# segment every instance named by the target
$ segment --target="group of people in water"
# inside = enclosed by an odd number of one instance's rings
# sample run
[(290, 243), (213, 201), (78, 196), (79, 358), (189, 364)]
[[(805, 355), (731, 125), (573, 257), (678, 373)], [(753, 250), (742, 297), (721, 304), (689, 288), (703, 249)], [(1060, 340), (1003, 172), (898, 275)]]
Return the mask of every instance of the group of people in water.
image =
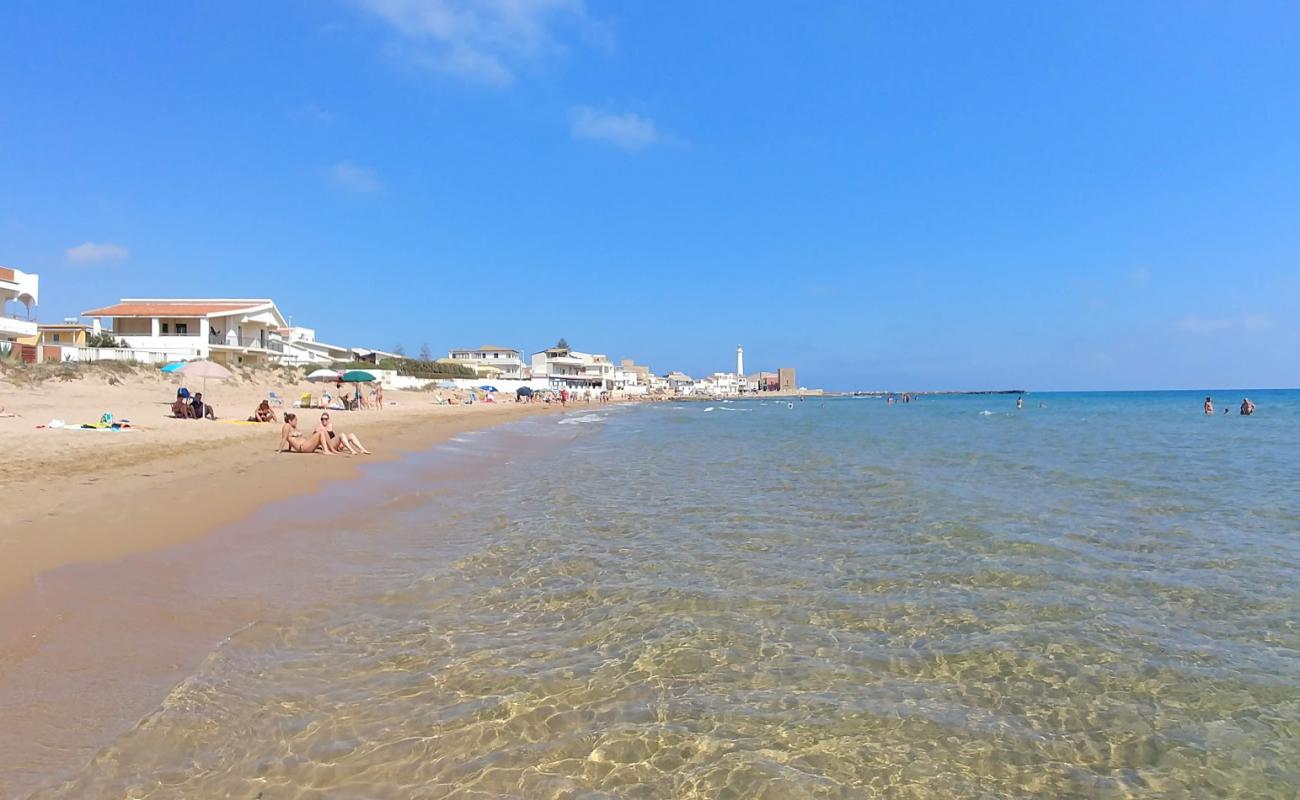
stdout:
[(280, 434), (280, 440), (275, 452), (308, 453), (366, 455), (371, 454), (354, 434), (335, 431), (332, 424), (329, 411), (325, 410), (321, 413), (320, 421), (311, 435), (307, 436), (298, 430), (297, 414), (286, 411)]
[[(1255, 404), (1247, 398), (1243, 398), (1239, 408), (1239, 414), (1242, 416), (1249, 416), (1253, 414), (1256, 408)], [(1213, 401), (1211, 396), (1206, 396), (1203, 406), (1205, 415), (1214, 415), (1215, 411)], [(1230, 407), (1224, 407), (1223, 414), (1230, 414)]]

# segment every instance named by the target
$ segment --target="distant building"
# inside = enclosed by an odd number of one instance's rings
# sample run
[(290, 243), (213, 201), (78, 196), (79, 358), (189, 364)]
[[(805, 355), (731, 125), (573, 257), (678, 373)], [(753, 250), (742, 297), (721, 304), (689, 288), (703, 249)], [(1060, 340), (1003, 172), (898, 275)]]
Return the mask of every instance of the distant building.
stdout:
[[(0, 267), (0, 341), (17, 342), (21, 339), (29, 344), (35, 344), (35, 338), (38, 334), (38, 327), (33, 315), (33, 307), (38, 304), (39, 284), (39, 276), (8, 267)], [(22, 307), (22, 313), (10, 305), (11, 300)]]
[(353, 352), (348, 348), (317, 341), (314, 329), (297, 326), (279, 328), (276, 334), (281, 344), (282, 350), (279, 360), (287, 364), (328, 364), (351, 361)]
[(85, 311), (82, 315), (96, 321), (111, 320), (113, 337), (126, 342), (129, 358), (150, 362), (203, 358), (230, 364), (261, 364), (279, 360), (285, 345), (278, 332), (288, 324), (271, 299), (149, 299), (127, 298), (114, 305)]
[(478, 348), (454, 349), (448, 352), (448, 362), (474, 368), (480, 376), (510, 379), (526, 379), (527, 368), (523, 360), (521, 351), (513, 348), (485, 345)]
[(797, 391), (795, 368), (780, 368), (778, 371), (779, 391), (784, 392), (793, 392)]
[(69, 322), (56, 324), (38, 324), (38, 346), (47, 347), (87, 347), (87, 339), (92, 329), (90, 325)]
[(615, 367), (606, 355), (598, 354), (589, 354), (571, 350), (564, 342), (553, 347), (534, 353), (531, 358), (533, 378), (545, 378), (552, 389), (574, 389), (613, 390)]

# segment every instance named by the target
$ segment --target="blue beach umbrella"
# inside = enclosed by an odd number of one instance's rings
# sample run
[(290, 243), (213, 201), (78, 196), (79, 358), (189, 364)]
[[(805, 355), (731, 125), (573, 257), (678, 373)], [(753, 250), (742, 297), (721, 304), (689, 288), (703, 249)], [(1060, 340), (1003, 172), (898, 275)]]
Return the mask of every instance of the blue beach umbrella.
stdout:
[(496, 392), (498, 391), (496, 387), (489, 385), (482, 385), (477, 388), (486, 392)]
[(164, 373), (171, 373), (184, 366), (185, 362), (173, 362), (165, 365), (160, 368), (160, 371)]

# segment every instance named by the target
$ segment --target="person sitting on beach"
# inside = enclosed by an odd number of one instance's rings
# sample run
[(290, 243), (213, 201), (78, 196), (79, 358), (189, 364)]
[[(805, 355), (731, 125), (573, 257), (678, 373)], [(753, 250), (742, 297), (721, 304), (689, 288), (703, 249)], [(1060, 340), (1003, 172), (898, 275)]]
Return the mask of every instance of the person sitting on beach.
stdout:
[(195, 392), (191, 404), (194, 419), (201, 419), (205, 418), (213, 420), (217, 419), (213, 407), (203, 402), (201, 392)]
[(278, 421), (277, 415), (271, 407), (268, 399), (263, 399), (255, 411), (254, 415), (249, 417), (247, 421), (260, 423), (267, 422), (274, 422)]
[(334, 431), (328, 413), (323, 413), (314, 434), (321, 437), (322, 445), (327, 449), (339, 454), (345, 449), (352, 454), (372, 454), (360, 442), (355, 434), (341, 433)]
[(1256, 406), (1247, 398), (1243, 398), (1240, 408), (1240, 415), (1245, 416), (1249, 416), (1253, 414)]
[(320, 449), (329, 456), (334, 453), (327, 447), (322, 447), (322, 437), (318, 432), (309, 437), (304, 438), (297, 428), (297, 415), (291, 412), (286, 412), (284, 416), (284, 423), (281, 430), (280, 441), (275, 451), (278, 454), (285, 451), (297, 453), (313, 453)]
[(1205, 415), (1211, 415), (1214, 413), (1214, 409), (1212, 399), (1210, 396), (1206, 396), (1203, 406)]
[(181, 389), (177, 391), (176, 399), (171, 406), (171, 412), (175, 418), (186, 419), (193, 418), (193, 410), (188, 398), (188, 391)]

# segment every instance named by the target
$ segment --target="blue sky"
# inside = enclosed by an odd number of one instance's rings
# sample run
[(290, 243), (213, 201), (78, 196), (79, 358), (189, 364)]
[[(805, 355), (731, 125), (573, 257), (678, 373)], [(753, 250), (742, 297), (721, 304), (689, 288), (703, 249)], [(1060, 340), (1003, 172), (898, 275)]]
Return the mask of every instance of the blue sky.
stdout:
[(50, 322), (123, 296), (268, 296), (328, 342), (419, 350), (493, 343), (537, 350), (564, 335), (573, 346), (696, 374), (730, 368), (742, 342), (749, 369), (796, 365), (802, 384), (832, 387), (1098, 389), (1300, 386), (1300, 8), (1291, 3), (623, 3), (569, 0), (292, 0), (211, 4), (5, 4), (0, 17), (0, 263), (42, 274), (41, 318)]

